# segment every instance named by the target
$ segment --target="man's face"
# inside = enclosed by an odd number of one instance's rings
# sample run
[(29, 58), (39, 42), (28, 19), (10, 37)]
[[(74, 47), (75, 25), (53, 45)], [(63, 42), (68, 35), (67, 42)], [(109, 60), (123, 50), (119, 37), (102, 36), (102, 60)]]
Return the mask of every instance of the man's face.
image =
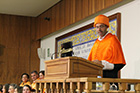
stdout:
[(96, 23), (96, 27), (95, 27), (98, 34), (101, 38), (107, 33), (107, 26), (103, 24), (98, 23), (97, 25)]
[(34, 82), (38, 77), (39, 76), (35, 73), (33, 73), (32, 72), (31, 77)]

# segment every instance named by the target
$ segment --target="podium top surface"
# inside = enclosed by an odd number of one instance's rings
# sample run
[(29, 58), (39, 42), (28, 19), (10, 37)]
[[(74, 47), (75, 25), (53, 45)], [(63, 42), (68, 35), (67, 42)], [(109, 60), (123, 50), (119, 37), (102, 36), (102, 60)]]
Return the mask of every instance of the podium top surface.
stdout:
[[(96, 63), (92, 61), (90, 61), (86, 59), (79, 57), (71, 56), (73, 57), (69, 57), (57, 58), (52, 60), (48, 60), (44, 62), (47, 63), (54, 62), (59, 61), (60, 61), (60, 62), (65, 60), (74, 60), (86, 62), (93, 64), (96, 66), (104, 68), (102, 67), (105, 67), (101, 64)], [(69, 61), (69, 62), (70, 62), (71, 61)]]

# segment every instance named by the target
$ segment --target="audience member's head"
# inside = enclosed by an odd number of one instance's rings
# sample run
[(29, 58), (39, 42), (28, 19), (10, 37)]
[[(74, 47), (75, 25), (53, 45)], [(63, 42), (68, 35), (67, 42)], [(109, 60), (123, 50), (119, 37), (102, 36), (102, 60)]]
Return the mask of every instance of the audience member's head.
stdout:
[(15, 84), (10, 84), (8, 92), (10, 93), (14, 93), (16, 88), (17, 88), (17, 85)]
[(4, 86), (0, 84), (0, 93), (4, 92), (2, 91), (3, 87)]
[(22, 92), (23, 93), (31, 93), (31, 87), (28, 85), (24, 85)]
[(13, 93), (22, 93), (23, 87), (18, 86), (15, 90), (15, 92)]
[(18, 87), (16, 88), (15, 89), (14, 93), (18, 93), (17, 89), (18, 89)]
[(29, 81), (29, 75), (27, 73), (23, 73), (21, 76), (21, 78), (22, 82), (27, 83), (25, 82)]
[(36, 71), (32, 71), (31, 73), (31, 77), (34, 82), (38, 77), (38, 72)]
[(44, 79), (45, 74), (45, 70), (44, 72), (43, 70), (39, 72), (39, 77), (40, 79)]
[(9, 87), (10, 84), (5, 84), (3, 87), (2, 91), (4, 92), (2, 93), (8, 93)]

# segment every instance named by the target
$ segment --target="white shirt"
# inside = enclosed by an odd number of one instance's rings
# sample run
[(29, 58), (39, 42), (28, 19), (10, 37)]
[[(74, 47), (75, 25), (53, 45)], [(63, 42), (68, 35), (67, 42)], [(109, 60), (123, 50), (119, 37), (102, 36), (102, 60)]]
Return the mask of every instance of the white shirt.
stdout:
[[(102, 64), (103, 65), (104, 65), (103, 71), (104, 70), (113, 70), (114, 68), (114, 64), (111, 63), (105, 60), (101, 60)], [(109, 32), (107, 32), (102, 38), (100, 37), (99, 36), (98, 40), (101, 41), (105, 38), (108, 33), (109, 35)]]

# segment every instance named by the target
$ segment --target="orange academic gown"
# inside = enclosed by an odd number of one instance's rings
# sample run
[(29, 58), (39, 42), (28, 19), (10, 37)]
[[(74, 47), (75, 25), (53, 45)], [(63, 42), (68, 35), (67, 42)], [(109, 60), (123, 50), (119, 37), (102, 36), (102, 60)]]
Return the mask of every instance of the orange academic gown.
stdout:
[[(36, 83), (34, 81), (31, 85), (32, 89), (35, 89), (36, 91)], [(45, 93), (46, 89), (45, 87), (43, 90), (43, 93)], [(41, 80), (39, 78), (36, 80)], [(39, 89), (40, 91), (40, 88)]]
[(108, 33), (101, 41), (97, 39), (94, 44), (91, 50), (89, 55), (88, 60), (92, 61), (95, 60), (100, 60), (100, 61), (104, 60), (109, 62), (113, 64), (114, 64), (114, 69), (110, 70), (103, 70), (103, 78), (118, 78), (118, 71), (125, 66), (126, 63), (124, 57), (122, 50), (121, 45), (119, 41), (116, 36), (111, 34), (112, 33)]
[(113, 35), (110, 33), (108, 33), (104, 38), (104, 39), (100, 41), (97, 39), (94, 44), (92, 48), (88, 57), (88, 60), (92, 61), (94, 60), (98, 60), (102, 61), (100, 60), (105, 60), (113, 64), (126, 64), (122, 50), (121, 45), (118, 39), (115, 35)]
[[(32, 89), (35, 89), (36, 91), (36, 84), (33, 80), (33, 83), (31, 85)], [(39, 80), (39, 78), (38, 78), (35, 80)]]
[(25, 83), (22, 82), (20, 85), (20, 87), (23, 87), (25, 85), (29, 85), (30, 87), (31, 83), (28, 81)]

